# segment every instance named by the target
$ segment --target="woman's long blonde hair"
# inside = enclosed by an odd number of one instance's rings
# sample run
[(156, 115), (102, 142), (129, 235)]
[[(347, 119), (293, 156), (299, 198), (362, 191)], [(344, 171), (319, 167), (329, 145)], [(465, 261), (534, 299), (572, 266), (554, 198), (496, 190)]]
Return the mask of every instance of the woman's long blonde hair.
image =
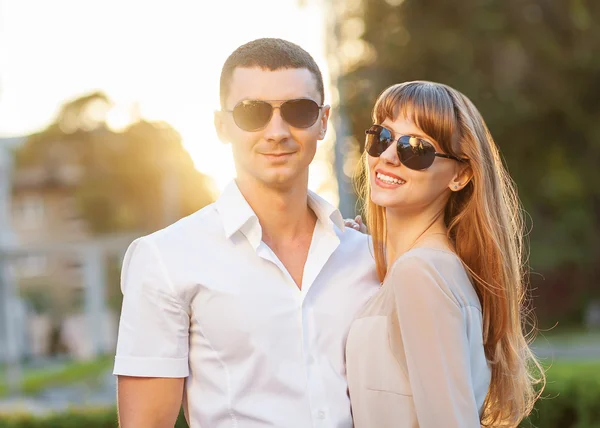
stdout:
[[(380, 125), (385, 119), (393, 120), (401, 115), (411, 121), (440, 145), (443, 152), (467, 158), (473, 175), (468, 184), (460, 191), (451, 193), (444, 215), (449, 237), (470, 275), (482, 305), (484, 350), (492, 371), (490, 387), (484, 405), (481, 424), (485, 427), (517, 426), (521, 420), (529, 414), (545, 383), (544, 372), (529, 347), (528, 335), (524, 333), (530, 314), (526, 309), (526, 253), (524, 249), (524, 224), (520, 205), (515, 186), (503, 164), (498, 150), (482, 117), (474, 105), (465, 95), (445, 85), (431, 82), (417, 81), (392, 85), (380, 95), (373, 109), (373, 122)], [(386, 209), (371, 202), (368, 178), (363, 182), (366, 222), (372, 237), (378, 274), (382, 282), (387, 270), (386, 249)], [(542, 384), (536, 393), (535, 384)]]

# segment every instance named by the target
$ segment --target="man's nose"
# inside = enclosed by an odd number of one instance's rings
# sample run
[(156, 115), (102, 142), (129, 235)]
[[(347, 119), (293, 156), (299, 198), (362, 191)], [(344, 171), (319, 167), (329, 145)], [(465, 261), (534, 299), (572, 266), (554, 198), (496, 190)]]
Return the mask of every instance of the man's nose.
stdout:
[(281, 113), (279, 108), (274, 108), (273, 113), (271, 119), (267, 125), (264, 130), (264, 138), (270, 141), (278, 142), (286, 139), (290, 137), (290, 127), (288, 123), (282, 118)]

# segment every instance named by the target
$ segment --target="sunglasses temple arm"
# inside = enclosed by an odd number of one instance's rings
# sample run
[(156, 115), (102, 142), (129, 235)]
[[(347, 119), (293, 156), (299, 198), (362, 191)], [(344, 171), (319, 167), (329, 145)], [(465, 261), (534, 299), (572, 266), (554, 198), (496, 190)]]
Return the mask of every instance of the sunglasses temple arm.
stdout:
[(465, 162), (468, 160), (464, 159), (463, 159), (453, 155), (441, 153), (436, 152), (435, 155), (435, 156), (444, 158), (449, 159), (455, 160), (461, 162)]

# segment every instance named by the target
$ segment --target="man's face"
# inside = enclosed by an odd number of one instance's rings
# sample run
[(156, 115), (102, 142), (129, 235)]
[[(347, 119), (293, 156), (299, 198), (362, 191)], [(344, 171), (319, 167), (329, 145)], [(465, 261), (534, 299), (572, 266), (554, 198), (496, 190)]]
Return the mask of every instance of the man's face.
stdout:
[[(271, 188), (288, 188), (295, 185), (306, 185), (309, 165), (313, 159), (317, 148), (317, 141), (324, 139), (329, 113), (329, 106), (320, 109), (316, 122), (308, 128), (295, 128), (282, 119), (280, 108), (275, 108), (268, 124), (260, 130), (251, 132), (239, 128), (234, 121), (231, 113), (220, 111), (215, 113), (215, 125), (222, 140), (231, 143), (238, 179), (245, 182), (249, 181)], [(239, 102), (247, 100), (257, 100), (268, 101), (275, 106), (279, 106), (282, 101), (305, 98), (310, 99), (321, 105), (321, 101), (315, 79), (309, 69), (284, 69), (273, 71), (256, 68), (236, 68), (232, 76), (228, 97), (222, 110), (232, 110)]]

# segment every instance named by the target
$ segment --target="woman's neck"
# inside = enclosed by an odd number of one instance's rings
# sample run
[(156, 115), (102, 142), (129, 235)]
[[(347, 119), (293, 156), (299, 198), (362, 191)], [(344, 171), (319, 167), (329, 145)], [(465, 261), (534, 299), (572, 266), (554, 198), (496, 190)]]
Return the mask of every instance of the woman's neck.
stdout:
[(412, 214), (404, 213), (390, 209), (386, 209), (386, 229), (387, 233), (386, 248), (386, 257), (388, 266), (388, 270), (397, 258), (413, 248), (425, 246), (442, 249), (452, 249), (452, 245), (447, 236), (447, 228), (444, 221), (444, 212), (428, 212), (426, 211)]

